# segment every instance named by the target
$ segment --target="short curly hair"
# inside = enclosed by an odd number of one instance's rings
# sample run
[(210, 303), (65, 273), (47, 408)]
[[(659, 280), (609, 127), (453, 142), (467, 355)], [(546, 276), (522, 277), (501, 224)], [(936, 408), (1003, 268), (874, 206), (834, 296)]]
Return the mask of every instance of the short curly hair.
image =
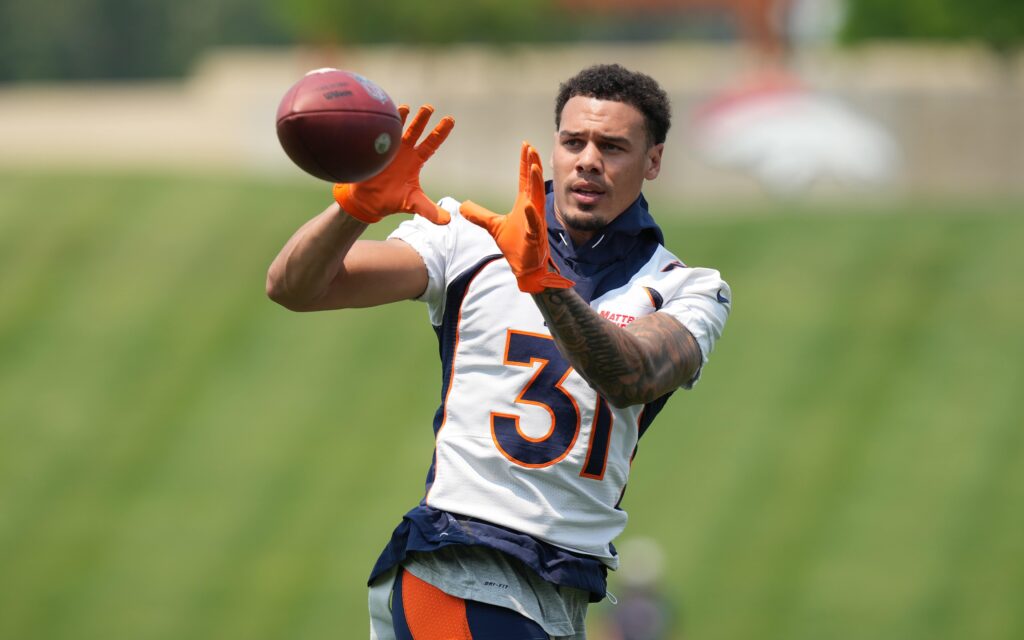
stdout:
[(570, 98), (580, 96), (627, 103), (643, 113), (649, 146), (665, 142), (671, 122), (670, 104), (667, 94), (654, 79), (643, 73), (631, 71), (617, 64), (601, 64), (586, 68), (560, 85), (555, 104), (555, 125), (559, 128), (563, 109)]

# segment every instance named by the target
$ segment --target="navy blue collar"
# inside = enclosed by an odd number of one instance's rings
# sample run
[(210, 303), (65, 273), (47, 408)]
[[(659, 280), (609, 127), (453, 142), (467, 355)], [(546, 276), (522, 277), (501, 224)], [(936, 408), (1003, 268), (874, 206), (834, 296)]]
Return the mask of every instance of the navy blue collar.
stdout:
[(650, 214), (647, 203), (642, 194), (621, 214), (584, 244), (576, 248), (569, 234), (555, 217), (552, 181), (547, 181), (546, 214), (552, 257), (565, 275), (577, 282), (576, 290), (587, 300), (626, 282), (637, 269), (650, 259), (657, 247), (664, 244), (663, 233)]

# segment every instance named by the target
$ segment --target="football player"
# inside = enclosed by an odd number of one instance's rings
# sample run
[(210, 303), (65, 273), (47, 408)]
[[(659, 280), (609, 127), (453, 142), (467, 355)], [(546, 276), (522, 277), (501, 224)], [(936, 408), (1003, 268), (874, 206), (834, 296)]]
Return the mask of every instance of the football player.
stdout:
[[(419, 186), (419, 170), (447, 137), (455, 123), (447, 116), (421, 141), (433, 108), (422, 106), (406, 128), (398, 155), (382, 173), (362, 183), (334, 185), (335, 202), (293, 234), (269, 268), (267, 295), (289, 309), (305, 311), (373, 306), (412, 298), (425, 303), (440, 344), (442, 401), (433, 418), (435, 442), (422, 501), (404, 516), (370, 574), (370, 638), (463, 639), (583, 638), (586, 606), (606, 596), (606, 573), (619, 563), (612, 543), (628, 519), (620, 506), (637, 443), (676, 388), (692, 388), (724, 327), (732, 302), (729, 287), (714, 269), (690, 267), (670, 252), (641, 192), (644, 182), (658, 177), (670, 118), (668, 97), (652, 78), (612, 64), (587, 68), (561, 85), (555, 104), (555, 145), (551, 160), (553, 180), (545, 184), (539, 152), (525, 142), (520, 150), (519, 193), (508, 215), (497, 215), (474, 203), (445, 198), (434, 204)], [(416, 213), (381, 243), (358, 239), (367, 226), (395, 212)], [(410, 109), (400, 108), (404, 123)]]

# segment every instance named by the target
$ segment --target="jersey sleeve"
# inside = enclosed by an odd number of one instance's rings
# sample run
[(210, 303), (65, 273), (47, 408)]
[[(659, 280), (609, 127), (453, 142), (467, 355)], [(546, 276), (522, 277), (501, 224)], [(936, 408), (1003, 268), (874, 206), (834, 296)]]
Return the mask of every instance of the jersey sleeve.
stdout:
[(679, 280), (666, 299), (660, 312), (668, 313), (681, 322), (694, 337), (700, 347), (702, 359), (701, 367), (692, 379), (683, 388), (691, 388), (698, 380), (702, 370), (722, 333), (731, 308), (732, 294), (729, 286), (722, 278), (717, 270), (705, 268), (687, 268), (677, 270)]
[[(420, 256), (426, 267), (428, 278), (427, 287), (417, 300), (427, 303), (430, 313), (432, 325), (440, 324), (443, 311), (443, 301), (449, 264), (452, 229), (451, 225), (437, 225), (416, 214), (413, 218), (404, 221), (389, 235), (387, 239), (399, 239), (410, 245)], [(454, 214), (458, 207), (458, 202), (450, 198), (440, 200), (439, 205)]]
[(401, 223), (388, 237), (406, 242), (420, 255), (427, 269), (428, 281), (427, 287), (418, 300), (427, 303), (431, 322), (435, 326), (439, 326), (443, 319), (448, 286), (462, 274), (477, 265), (480, 260), (489, 256), (501, 256), (500, 252), (488, 232), (463, 218), (459, 212), (460, 202), (450, 197), (441, 200), (438, 204), (451, 214), (451, 221), (446, 225), (436, 225), (418, 215)]

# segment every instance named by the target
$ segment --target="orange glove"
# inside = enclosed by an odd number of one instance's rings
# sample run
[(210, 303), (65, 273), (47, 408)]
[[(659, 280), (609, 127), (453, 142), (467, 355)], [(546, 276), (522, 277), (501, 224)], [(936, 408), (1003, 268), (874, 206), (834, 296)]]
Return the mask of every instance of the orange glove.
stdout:
[(461, 204), (460, 213), (468, 220), (487, 230), (494, 239), (509, 263), (518, 283), (520, 290), (529, 293), (539, 293), (548, 288), (569, 289), (576, 283), (561, 276), (550, 256), (547, 226), (545, 215), (545, 198), (542, 167), (537, 150), (524, 141), (522, 145), (518, 194), (510, 214), (503, 216), (496, 214), (470, 201)]
[[(436, 224), (447, 224), (450, 220), (450, 214), (438, 206), (425, 195), (419, 183), (419, 175), (421, 168), (445, 140), (454, 126), (454, 119), (446, 115), (421, 144), (416, 146), (435, 108), (428, 104), (421, 106), (402, 136), (399, 150), (395, 157), (381, 173), (359, 183), (338, 183), (333, 186), (333, 196), (346, 213), (366, 223), (374, 223), (393, 213), (417, 213)], [(408, 105), (399, 105), (398, 109), (403, 125), (409, 113)]]

